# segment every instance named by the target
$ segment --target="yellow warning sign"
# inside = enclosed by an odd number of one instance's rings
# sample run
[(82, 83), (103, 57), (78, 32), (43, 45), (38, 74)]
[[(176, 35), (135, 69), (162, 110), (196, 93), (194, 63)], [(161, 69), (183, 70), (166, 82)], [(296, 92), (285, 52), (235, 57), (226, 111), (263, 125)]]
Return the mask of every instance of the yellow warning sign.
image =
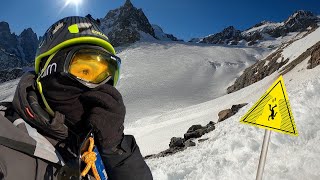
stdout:
[(281, 75), (272, 85), (266, 92), (254, 105), (241, 119), (240, 122), (243, 123), (248, 124), (262, 128), (283, 133), (288, 134), (295, 136), (298, 136), (298, 132), (295, 124), (289, 101), (284, 82)]

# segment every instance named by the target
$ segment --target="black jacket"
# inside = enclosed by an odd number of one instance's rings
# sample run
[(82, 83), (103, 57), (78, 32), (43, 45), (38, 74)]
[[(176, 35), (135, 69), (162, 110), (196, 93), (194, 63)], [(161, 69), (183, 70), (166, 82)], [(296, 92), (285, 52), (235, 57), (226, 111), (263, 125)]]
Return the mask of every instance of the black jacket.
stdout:
[[(12, 103), (3, 103), (0, 107), (0, 179), (11, 180), (22, 179), (26, 180), (33, 179), (73, 179), (79, 179), (79, 170), (78, 166), (74, 166), (74, 160), (77, 155), (72, 156), (72, 150), (65, 143), (61, 143), (59, 138), (47, 136), (46, 131), (52, 130), (63, 133), (65, 130), (61, 124), (63, 116), (59, 115), (49, 122), (45, 122), (40, 110), (35, 110), (35, 107), (28, 100), (28, 92), (34, 89), (34, 73), (27, 73), (22, 78), (19, 83)], [(129, 135), (125, 135), (122, 140), (121, 145), (122, 153), (101, 153), (102, 160), (105, 162), (106, 170), (110, 180), (151, 180), (152, 176), (149, 168), (143, 158), (133, 136)], [(30, 119), (30, 114), (34, 117)]]

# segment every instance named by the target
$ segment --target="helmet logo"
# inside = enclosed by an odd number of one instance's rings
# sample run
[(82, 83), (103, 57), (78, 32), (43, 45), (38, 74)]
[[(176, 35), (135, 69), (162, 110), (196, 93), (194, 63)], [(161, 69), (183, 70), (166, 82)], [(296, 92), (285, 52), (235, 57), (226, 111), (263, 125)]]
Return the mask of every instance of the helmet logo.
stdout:
[(94, 30), (90, 31), (94, 34), (101, 36), (109, 40), (107, 36), (104, 34), (98, 31)]
[(60, 22), (60, 23), (56, 25), (54, 31), (53, 29), (52, 34), (55, 34), (59, 29), (63, 27), (64, 23), (63, 25), (63, 22)]
[(45, 71), (41, 74), (41, 78), (43, 78), (47, 76), (48, 75), (53, 74), (51, 73), (56, 72), (57, 68), (57, 64), (55, 63), (53, 63), (49, 65), (48, 66)]

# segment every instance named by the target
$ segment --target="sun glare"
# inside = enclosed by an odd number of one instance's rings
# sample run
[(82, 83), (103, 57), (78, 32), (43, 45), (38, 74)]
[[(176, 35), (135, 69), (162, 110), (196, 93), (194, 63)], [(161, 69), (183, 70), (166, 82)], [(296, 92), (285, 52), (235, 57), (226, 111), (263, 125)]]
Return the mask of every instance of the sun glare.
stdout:
[(59, 13), (60, 14), (65, 8), (69, 6), (70, 8), (70, 6), (74, 7), (76, 14), (77, 15), (79, 15), (79, 11), (81, 7), (80, 7), (83, 1), (84, 0), (64, 0), (64, 2), (65, 2), (63, 7), (61, 9)]
[(78, 6), (79, 5), (82, 3), (82, 0), (66, 0), (66, 4), (70, 5), (68, 4), (70, 4)]

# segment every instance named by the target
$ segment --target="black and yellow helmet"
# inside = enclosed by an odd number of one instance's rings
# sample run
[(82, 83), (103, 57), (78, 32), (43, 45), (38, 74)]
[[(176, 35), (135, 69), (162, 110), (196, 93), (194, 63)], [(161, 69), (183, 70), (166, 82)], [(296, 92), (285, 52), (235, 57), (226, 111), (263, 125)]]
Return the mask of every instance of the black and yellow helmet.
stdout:
[[(85, 17), (74, 16), (70, 17), (67, 17), (60, 20), (53, 24), (46, 32), (42, 38), (37, 50), (35, 58), (35, 70), (36, 74), (40, 74), (40, 65), (42, 60), (51, 55), (55, 53), (61, 49), (71, 46), (83, 44), (88, 44), (100, 46), (110, 53), (115, 55), (115, 51), (113, 46), (111, 45), (107, 36), (103, 34), (102, 30), (98, 26), (94, 19), (90, 17)], [(119, 74), (119, 69), (115, 78), (115, 85), (118, 80)]]

